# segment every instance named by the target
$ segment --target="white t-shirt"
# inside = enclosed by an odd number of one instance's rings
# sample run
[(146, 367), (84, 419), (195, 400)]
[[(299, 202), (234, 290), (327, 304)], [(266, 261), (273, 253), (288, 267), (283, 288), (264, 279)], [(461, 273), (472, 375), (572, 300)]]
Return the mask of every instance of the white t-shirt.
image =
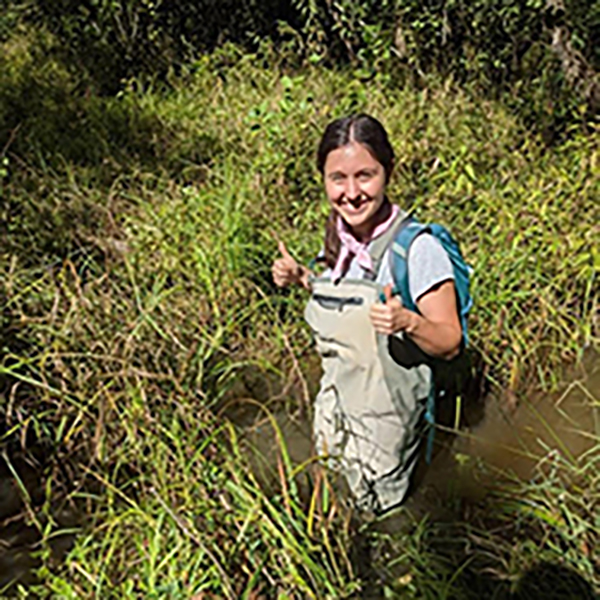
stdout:
[[(425, 232), (418, 236), (413, 242), (409, 250), (408, 261), (409, 288), (412, 299), (416, 303), (420, 297), (437, 285), (448, 280), (454, 280), (454, 274), (452, 264), (440, 241), (430, 234)], [(390, 283), (394, 284), (390, 268), (390, 255), (391, 249), (389, 249), (383, 258), (376, 281), (384, 286)], [(364, 270), (353, 257), (343, 278), (356, 279), (364, 279)], [(332, 270), (328, 269), (322, 275), (329, 276)]]

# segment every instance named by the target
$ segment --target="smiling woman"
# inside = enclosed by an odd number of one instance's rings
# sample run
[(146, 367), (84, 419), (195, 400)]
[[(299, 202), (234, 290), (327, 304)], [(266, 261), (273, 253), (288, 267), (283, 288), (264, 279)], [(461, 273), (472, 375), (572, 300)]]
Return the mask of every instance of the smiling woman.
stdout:
[[(399, 284), (394, 279), (391, 257), (392, 247), (397, 235), (408, 222), (406, 213), (390, 202), (385, 192), (393, 170), (394, 154), (383, 125), (371, 116), (362, 114), (336, 120), (326, 128), (317, 152), (317, 161), (331, 209), (321, 258), (327, 268), (318, 276), (296, 262), (282, 242), (279, 246), (282, 256), (273, 263), (273, 275), (276, 285), (300, 284), (312, 293), (304, 315), (314, 334), (324, 373), (315, 403), (314, 434), (317, 452), (328, 459), (329, 465), (342, 470), (360, 508), (381, 512), (400, 504), (405, 498), (421, 444), (420, 428), (432, 387), (431, 358), (453, 358), (459, 351), (463, 334), (458, 316), (452, 263), (438, 240), (425, 230), (410, 245), (407, 259), (410, 295), (417, 310), (408, 310), (391, 290)], [(391, 340), (394, 344), (394, 359), (389, 350)]]

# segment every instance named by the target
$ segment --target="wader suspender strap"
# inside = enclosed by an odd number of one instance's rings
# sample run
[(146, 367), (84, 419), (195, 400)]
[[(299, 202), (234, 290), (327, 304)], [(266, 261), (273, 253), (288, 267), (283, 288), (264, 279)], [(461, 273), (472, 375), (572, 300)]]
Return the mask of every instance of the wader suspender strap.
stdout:
[[(414, 222), (406, 213), (400, 212), (396, 222), (392, 224), (386, 232), (374, 240), (369, 250), (373, 264), (373, 272), (365, 272), (365, 279), (374, 281), (378, 275), (382, 260), (386, 252), (391, 245), (393, 240), (398, 236), (402, 228)], [(435, 434), (435, 399), (436, 395), (435, 386), (432, 380), (432, 382), (426, 403), (425, 418), (427, 424), (429, 428), (426, 446), (426, 458), (427, 464), (431, 464)], [(399, 294), (403, 283), (395, 280), (394, 285), (393, 294)], [(382, 293), (381, 301), (386, 301)]]
[(380, 236), (373, 241), (369, 249), (369, 253), (371, 257), (373, 265), (373, 272), (366, 271), (364, 278), (371, 281), (375, 281), (379, 272), (383, 258), (387, 251), (390, 247), (398, 232), (406, 220), (407, 214), (400, 210), (394, 223)]

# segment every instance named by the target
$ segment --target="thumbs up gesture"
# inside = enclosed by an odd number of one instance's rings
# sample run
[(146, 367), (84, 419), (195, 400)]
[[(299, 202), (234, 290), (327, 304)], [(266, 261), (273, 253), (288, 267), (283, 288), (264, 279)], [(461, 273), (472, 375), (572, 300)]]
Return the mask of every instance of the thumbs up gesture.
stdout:
[(409, 318), (408, 312), (403, 306), (400, 297), (393, 295), (392, 286), (393, 285), (389, 284), (384, 287), (383, 295), (381, 303), (376, 303), (371, 307), (370, 314), (371, 321), (376, 331), (383, 334), (390, 335), (398, 331), (404, 330), (408, 326)]
[(302, 283), (303, 269), (290, 254), (283, 242), (279, 239), (278, 244), (278, 249), (281, 256), (274, 261), (272, 267), (272, 272), (274, 283), (280, 287), (285, 287), (292, 284)]

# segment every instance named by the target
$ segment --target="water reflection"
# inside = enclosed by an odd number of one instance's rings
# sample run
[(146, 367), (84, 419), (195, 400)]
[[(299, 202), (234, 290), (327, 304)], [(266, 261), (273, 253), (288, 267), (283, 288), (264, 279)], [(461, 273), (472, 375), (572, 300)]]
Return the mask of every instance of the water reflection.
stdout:
[(445, 504), (449, 497), (475, 501), (481, 499), (487, 488), (504, 479), (528, 480), (535, 475), (535, 467), (542, 460), (558, 452), (572, 463), (600, 441), (600, 358), (594, 356), (588, 358), (581, 369), (560, 392), (552, 394), (536, 392), (520, 396), (517, 408), (513, 409), (512, 400), (499, 395), (492, 395), (486, 400), (484, 417), (478, 425), (455, 432), (442, 434), (439, 438), (441, 448), (411, 501), (413, 506), (423, 504), (432, 509)]

